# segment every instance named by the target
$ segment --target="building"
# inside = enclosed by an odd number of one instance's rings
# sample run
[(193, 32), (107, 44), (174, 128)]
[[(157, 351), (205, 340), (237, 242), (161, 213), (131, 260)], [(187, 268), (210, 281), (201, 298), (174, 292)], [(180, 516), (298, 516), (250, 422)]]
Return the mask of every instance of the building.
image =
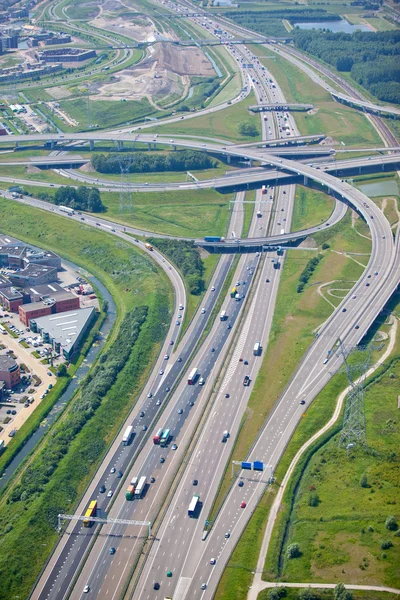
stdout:
[(10, 389), (14, 387), (19, 384), (20, 380), (20, 370), (19, 366), (15, 360), (10, 357), (6, 355), (0, 355), (0, 381), (4, 381), (7, 388)]
[(23, 287), (53, 282), (57, 280), (57, 268), (45, 265), (29, 264), (27, 267), (19, 272), (10, 273), (9, 277), (12, 284)]
[(96, 57), (96, 50), (87, 50), (75, 48), (64, 48), (66, 49), (46, 50), (39, 53), (39, 57), (41, 61), (48, 62), (62, 63), (69, 62), (79, 62), (87, 60)]
[(28, 327), (31, 320), (47, 315), (79, 309), (80, 305), (80, 301), (78, 297), (71, 293), (66, 291), (61, 288), (61, 290), (51, 295), (44, 295), (38, 296), (36, 295), (26, 296), (26, 290), (22, 290), (25, 294), (25, 298), (29, 298), (29, 303), (20, 304), (18, 308), (19, 317), (22, 323)]
[(70, 35), (64, 34), (62, 35), (50, 35), (52, 36), (46, 38), (44, 42), (46, 46), (48, 45), (52, 45), (65, 44), (70, 43), (72, 40)]
[(0, 302), (4, 310), (11, 312), (17, 313), (20, 307), (23, 303), (23, 294), (18, 291), (15, 287), (11, 286), (7, 287), (0, 288)]
[(35, 319), (30, 322), (31, 331), (38, 332), (46, 343), (50, 343), (57, 354), (61, 354), (65, 359), (70, 360), (81, 344), (90, 328), (91, 324), (95, 318), (95, 309), (92, 307), (85, 308)]
[(41, 250), (36, 250), (31, 248), (27, 248), (23, 260), (24, 266), (27, 266), (29, 264), (43, 264), (57, 268), (58, 271), (61, 270), (61, 258), (53, 252)]

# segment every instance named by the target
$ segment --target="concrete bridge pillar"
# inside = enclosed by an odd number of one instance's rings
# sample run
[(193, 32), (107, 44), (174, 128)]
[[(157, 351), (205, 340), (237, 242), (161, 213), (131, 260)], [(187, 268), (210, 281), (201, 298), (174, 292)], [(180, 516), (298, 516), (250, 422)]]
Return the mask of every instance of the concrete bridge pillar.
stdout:
[(149, 151), (152, 150), (152, 143), (150, 142), (148, 142), (148, 149)]
[(308, 176), (304, 175), (303, 178), (304, 181), (303, 182), (304, 186), (308, 186)]
[(253, 159), (251, 159), (249, 160), (250, 166), (251, 169), (253, 166)]
[(123, 141), (119, 141), (121, 140), (117, 141), (117, 147), (118, 151), (121, 151), (123, 148)]
[(94, 140), (90, 140), (90, 150), (93, 151), (94, 149)]
[(227, 164), (231, 164), (231, 155), (227, 154), (226, 156), (227, 162)]
[(51, 149), (55, 149), (54, 148), (56, 144), (57, 143), (53, 140), (51, 140), (50, 145)]
[(15, 148), (18, 148), (19, 147), (19, 143), (17, 142), (15, 142)]
[(176, 151), (177, 150), (177, 146), (175, 144), (173, 147), (173, 151)]

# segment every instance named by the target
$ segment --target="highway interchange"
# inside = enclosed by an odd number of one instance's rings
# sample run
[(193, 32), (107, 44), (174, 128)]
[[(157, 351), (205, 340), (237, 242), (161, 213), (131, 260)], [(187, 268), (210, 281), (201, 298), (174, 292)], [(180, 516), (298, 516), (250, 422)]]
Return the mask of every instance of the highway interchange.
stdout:
[[(339, 337), (348, 348), (360, 341), (398, 285), (400, 274), (399, 238), (394, 241), (388, 221), (378, 207), (367, 197), (348, 183), (329, 174), (333, 167), (319, 168), (272, 154), (267, 149), (179, 139), (168, 140), (158, 135), (157, 143), (197, 148), (265, 163), (279, 170), (319, 183), (338, 197), (329, 225), (343, 217), (348, 204), (363, 216), (370, 229), (372, 250), (368, 266), (355, 286), (322, 326), (284, 393), (278, 400), (246, 459), (263, 461), (269, 467), (263, 472), (238, 472), (210, 532), (204, 536), (204, 521), (209, 513), (262, 360), (251, 352), (257, 340), (266, 350), (281, 270), (274, 268), (270, 253), (243, 254), (235, 264), (232, 254), (222, 256), (201, 306), (178, 346), (176, 342), (187, 301), (184, 285), (175, 267), (154, 249), (151, 254), (168, 275), (175, 290), (175, 304), (170, 330), (153, 371), (127, 422), (136, 428), (131, 446), (121, 446), (121, 433), (108, 453), (76, 512), (82, 515), (90, 498), (97, 498), (101, 512), (115, 518), (156, 522), (156, 532), (132, 581), (131, 596), (140, 599), (163, 599), (212, 598), (230, 554), (263, 493), (282, 453), (305, 409), (341, 365), (342, 357), (338, 349)], [(105, 525), (98, 536), (96, 527), (83, 531), (82, 524), (69, 525), (32, 595), (36, 599), (82, 598), (85, 585), (90, 587), (90, 597), (118, 599), (127, 587), (146, 535), (146, 529), (130, 525)], [(261, 204), (261, 192), (257, 193), (254, 215), (247, 238), (288, 242), (295, 186), (289, 184), (273, 187), (273, 204)], [(243, 223), (241, 184), (264, 177), (251, 171), (229, 177), (230, 184), (239, 188), (225, 244), (239, 245)], [(258, 99), (285, 102), (281, 91), (266, 84), (264, 73), (255, 61), (253, 72), (247, 72)], [(227, 276), (237, 283), (240, 300), (224, 296), (220, 310), (226, 310), (229, 319), (221, 321), (217, 312), (207, 337), (202, 336)], [(142, 500), (125, 501), (125, 490), (131, 477), (143, 474), (154, 478)], [(145, 249), (142, 242), (131, 237), (144, 232), (101, 219), (109, 233)], [(151, 438), (159, 427), (170, 427), (173, 438), (167, 448), (155, 447)], [(267, 121), (262, 120), (262, 140), (274, 139), (279, 133), (275, 115), (269, 113)], [(202, 506), (199, 519), (188, 519), (187, 509), (193, 493), (200, 493)], [(187, 374), (194, 365), (205, 379), (205, 386), (187, 386)], [(390, 156), (355, 160), (370, 166), (375, 161), (396, 163), (397, 159)], [(22, 198), (24, 202), (50, 210), (55, 209), (34, 199)], [(136, 134), (136, 141), (154, 142), (154, 135)], [(234, 53), (251, 56), (245, 46), (235, 45)], [(113, 492), (112, 498), (98, 491), (101, 484)], [(85, 216), (85, 223), (96, 228), (99, 221)], [(119, 141), (132, 140), (132, 134), (118, 134)], [(225, 444), (221, 440), (226, 429), (231, 434)], [(244, 375), (250, 376), (250, 386), (243, 387)], [(122, 480), (110, 470), (114, 468), (123, 472)], [(298, 134), (291, 115), (289, 119), (294, 135)], [(210, 187), (214, 182), (199, 182), (199, 187)], [(110, 557), (110, 546), (116, 549), (115, 555)], [(282, 219), (286, 219), (282, 236)]]

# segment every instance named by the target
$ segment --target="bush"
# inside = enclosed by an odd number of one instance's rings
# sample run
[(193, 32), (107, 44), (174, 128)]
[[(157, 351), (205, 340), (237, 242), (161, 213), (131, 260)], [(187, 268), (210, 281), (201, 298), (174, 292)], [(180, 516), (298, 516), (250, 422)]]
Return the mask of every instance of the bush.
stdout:
[(286, 597), (287, 592), (285, 588), (280, 587), (278, 588), (274, 588), (269, 590), (267, 594), (267, 600), (279, 600), (282, 598)]
[(243, 121), (239, 123), (238, 128), (239, 133), (243, 136), (255, 137), (258, 136), (258, 129), (256, 125), (256, 124), (251, 121)]
[(388, 516), (385, 522), (385, 527), (390, 531), (395, 531), (398, 529), (398, 525), (395, 517), (393, 516)]
[(361, 476), (360, 481), (360, 486), (363, 488), (367, 488), (369, 487), (368, 482), (367, 476), (365, 473)]
[(319, 595), (311, 588), (306, 588), (299, 591), (298, 596), (299, 600), (319, 600)]
[(118, 154), (114, 153), (94, 155), (91, 162), (96, 171), (108, 174), (120, 174), (121, 170), (121, 166), (129, 173), (163, 172), (168, 171), (180, 171), (208, 169), (216, 167), (217, 162), (205, 153), (203, 152), (191, 150), (183, 150), (181, 151), (165, 153), (150, 153), (142, 152)]
[(334, 594), (333, 596), (334, 600), (351, 600), (353, 599), (353, 595), (351, 591), (346, 589), (343, 583), (338, 583), (340, 584), (337, 584), (334, 590)]
[(312, 507), (317, 507), (320, 501), (317, 493), (314, 492), (310, 494), (308, 502), (308, 505)]
[(199, 253), (193, 242), (158, 238), (149, 238), (149, 242), (156, 247), (169, 258), (171, 259), (184, 275), (190, 294), (195, 295), (200, 295), (204, 289), (205, 284), (202, 278), (204, 270), (204, 266)]
[(291, 543), (287, 548), (286, 554), (288, 559), (291, 559), (299, 557), (301, 555), (299, 543)]
[(300, 275), (299, 279), (299, 283), (297, 287), (297, 293), (301, 293), (315, 270), (317, 266), (324, 256), (320, 254), (315, 257), (309, 260), (306, 266)]
[(385, 540), (381, 542), (381, 549), (384, 550), (391, 548), (393, 545), (393, 543), (389, 540)]
[(80, 210), (86, 210), (95, 213), (105, 211), (105, 207), (102, 202), (99, 190), (96, 188), (88, 188), (84, 186), (81, 186), (76, 189), (69, 186), (63, 186), (58, 188), (55, 194), (54, 199), (55, 204), (67, 206), (73, 209)]

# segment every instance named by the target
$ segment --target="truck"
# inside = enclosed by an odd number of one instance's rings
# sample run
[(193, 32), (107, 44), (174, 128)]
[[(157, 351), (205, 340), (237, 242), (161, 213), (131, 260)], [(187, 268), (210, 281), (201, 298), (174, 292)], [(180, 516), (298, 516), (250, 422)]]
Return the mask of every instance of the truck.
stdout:
[(152, 244), (146, 243), (144, 244), (146, 249), (150, 251), (153, 251), (153, 247), (150, 245)]
[(260, 342), (256, 342), (253, 349), (253, 355), (255, 356), (259, 356), (261, 354), (261, 350), (262, 350)]
[(230, 297), (232, 298), (236, 298), (235, 297), (237, 293), (237, 288), (235, 287), (233, 287), (230, 293)]
[(220, 321), (224, 321), (227, 320), (228, 317), (226, 312), (227, 311), (223, 310), (220, 315)]
[(194, 385), (198, 375), (198, 370), (197, 368), (193, 368), (190, 373), (188, 379), (188, 385)]
[(83, 522), (84, 527), (90, 527), (93, 523), (94, 522), (89, 520), (90, 517), (94, 517), (96, 514), (97, 506), (97, 502), (96, 500), (92, 500), (89, 505), (85, 513), (85, 518)]
[(267, 194), (267, 190), (266, 185), (263, 185), (262, 188), (262, 195), (263, 195)]
[(130, 501), (133, 500), (135, 491), (135, 487), (133, 485), (129, 485), (126, 491), (126, 500)]
[(139, 481), (136, 487), (135, 488), (134, 497), (138, 499), (139, 499), (142, 497), (146, 483), (146, 476), (141, 476), (143, 477), (140, 477)]
[(122, 444), (125, 446), (129, 445), (131, 441), (133, 434), (133, 426), (128, 426), (125, 431), (122, 441)]
[(226, 430), (223, 432), (222, 441), (224, 443), (225, 443), (229, 437), (229, 432), (230, 431)]
[(240, 301), (241, 297), (239, 293), (236, 293), (235, 296), (235, 301)]
[(65, 206), (61, 205), (58, 207), (60, 211), (65, 213), (69, 215), (69, 216), (73, 216), (75, 213), (75, 212), (72, 208)]
[(153, 438), (153, 442), (156, 446), (157, 445), (160, 443), (160, 439), (161, 439), (163, 433), (163, 429), (161, 427), (154, 436)]
[(274, 269), (280, 269), (280, 263), (277, 257), (276, 259), (275, 257), (273, 265)]
[(225, 240), (225, 238), (224, 237), (216, 236), (205, 236), (204, 241), (207, 242), (224, 242)]
[(257, 212), (257, 218), (261, 218), (262, 217), (262, 213), (259, 209)]
[(194, 518), (196, 515), (200, 499), (200, 495), (195, 494), (192, 499), (189, 506), (188, 511), (188, 516), (192, 518)]

